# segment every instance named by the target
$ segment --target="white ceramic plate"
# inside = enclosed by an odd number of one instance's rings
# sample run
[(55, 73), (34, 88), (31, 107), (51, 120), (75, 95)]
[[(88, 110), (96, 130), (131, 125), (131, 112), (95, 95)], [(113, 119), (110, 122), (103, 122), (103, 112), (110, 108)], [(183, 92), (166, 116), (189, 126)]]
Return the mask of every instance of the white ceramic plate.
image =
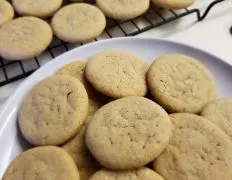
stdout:
[(220, 59), (201, 50), (188, 46), (182, 44), (160, 39), (131, 38), (117, 38), (119, 39), (106, 40), (86, 45), (68, 52), (58, 57), (38, 70), (23, 82), (5, 104), (0, 113), (0, 177), (2, 177), (3, 173), (10, 162), (21, 152), (29, 147), (29, 145), (23, 138), (18, 130), (17, 123), (17, 112), (23, 98), (34, 85), (40, 80), (52, 75), (56, 70), (63, 66), (63, 65), (79, 59), (88, 59), (89, 57), (94, 55), (98, 52), (113, 49), (120, 49), (137, 54), (143, 58), (146, 61), (150, 63), (160, 55), (176, 53), (183, 53), (194, 57), (200, 60), (204, 64), (205, 64), (214, 76), (217, 82), (218, 88), (218, 93), (219, 97), (232, 97), (232, 66)]

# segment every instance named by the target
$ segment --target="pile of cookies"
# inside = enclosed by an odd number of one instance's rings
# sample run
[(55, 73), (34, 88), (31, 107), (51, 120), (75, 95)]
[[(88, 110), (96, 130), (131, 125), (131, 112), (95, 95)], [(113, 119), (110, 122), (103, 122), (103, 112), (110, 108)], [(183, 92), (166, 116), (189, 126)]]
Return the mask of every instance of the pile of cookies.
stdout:
[(217, 95), (215, 80), (205, 66), (192, 57), (179, 54), (161, 56), (150, 65), (135, 55), (119, 50), (112, 50), (98, 53), (87, 61), (76, 61), (66, 65), (57, 71), (53, 76), (43, 80), (34, 86), (24, 99), (19, 110), (19, 128), (26, 140), (36, 147), (28, 150), (19, 155), (9, 166), (4, 175), (2, 180), (28, 180), (32, 179), (49, 180), (130, 180), (232, 180), (232, 130), (231, 111), (232, 99), (222, 99), (216, 100)]
[[(30, 59), (39, 55), (48, 48), (53, 38), (53, 34), (63, 41), (71, 43), (78, 43), (90, 41), (100, 36), (106, 27), (106, 17), (107, 17), (122, 21), (131, 19), (141, 15), (147, 11), (150, 5), (150, 0), (97, 0), (95, 4), (89, 4), (89, 0), (81, 0), (72, 0), (74, 3), (66, 5), (65, 1), (61, 0), (38, 0), (34, 1), (30, 0), (12, 0), (11, 3), (5, 0), (0, 0), (0, 56), (5, 59), (12, 60), (25, 60)], [(172, 0), (151, 0), (157, 5), (166, 8), (184, 8), (192, 4), (194, 0), (184, 0), (186, 1)], [(16, 11), (17, 18), (13, 19)], [(48, 23), (45, 19), (51, 19)]]

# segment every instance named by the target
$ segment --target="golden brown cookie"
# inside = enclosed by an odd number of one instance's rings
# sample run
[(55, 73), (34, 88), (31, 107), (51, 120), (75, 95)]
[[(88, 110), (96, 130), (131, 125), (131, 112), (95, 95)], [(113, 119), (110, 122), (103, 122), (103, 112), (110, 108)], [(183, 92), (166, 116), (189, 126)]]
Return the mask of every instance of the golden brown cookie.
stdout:
[(52, 23), (51, 24), (55, 34), (61, 39), (72, 43), (81, 42), (85, 42), (91, 40), (92, 40), (97, 37), (102, 33), (105, 28), (106, 24), (106, 19), (103, 13), (96, 7), (92, 5), (85, 3), (75, 3), (63, 7), (56, 13), (52, 19)]
[(9, 22), (0, 29), (0, 55), (3, 58), (11, 60), (26, 60), (34, 57), (38, 55), (44, 51), (47, 48), (51, 41), (53, 37), (52, 29), (50, 27), (47, 22), (35, 17), (31, 17), (30, 16), (26, 17), (23, 17), (17, 18)]
[(144, 13), (148, 10), (150, 4), (150, 0), (96, 0), (97, 6), (103, 11), (106, 16), (114, 19), (121, 20), (127, 20), (132, 19), (143, 14)]
[(160, 155), (167, 145), (171, 134), (172, 125), (167, 113), (159, 105), (152, 101), (142, 97), (131, 96), (119, 99), (105, 105), (96, 112), (92, 120), (88, 123), (85, 140), (89, 149), (96, 159), (106, 168), (120, 170), (138, 168), (147, 164)]
[(195, 0), (151, 0), (154, 4), (160, 7), (168, 9), (181, 9), (186, 8), (190, 6), (194, 3)]
[(61, 7), (63, 0), (33, 0), (35, 1), (27, 0), (12, 0), (12, 3), (14, 7), (16, 12), (21, 15), (28, 16), (33, 16), (37, 17), (44, 18), (48, 17), (52, 15)]
[(158, 173), (162, 175), (166, 180), (231, 180), (232, 178), (232, 156), (231, 152), (232, 148), (232, 144), (229, 138), (222, 130), (206, 119), (202, 117), (196, 115), (184, 113), (170, 115), (172, 121), (174, 125), (173, 135), (167, 148), (157, 160), (154, 164), (154, 167)]
[(141, 59), (129, 53), (117, 50), (118, 51), (109, 51), (101, 52), (91, 58), (86, 67), (86, 76), (90, 83), (100, 92), (104, 94), (113, 98), (119, 98), (129, 96), (145, 96), (147, 92), (146, 75), (148, 67), (148, 64)]
[(79, 180), (79, 173), (77, 168), (74, 162), (67, 152), (62, 149), (58, 147), (52, 146), (46, 146), (42, 147), (33, 148), (24, 152), (15, 159), (9, 166), (4, 175), (2, 180), (67, 180)]
[(37, 84), (33, 88), (24, 99), (21, 105), (19, 113), (19, 126), (21, 131), (23, 135), (31, 144), (38, 145), (57, 145), (61, 144), (65, 142), (74, 136), (79, 131), (82, 126), (87, 115), (88, 109), (88, 97), (86, 91), (84, 87), (80, 82), (80, 81), (70, 76), (53, 76), (41, 81)]
[(155, 172), (147, 168), (143, 167), (142, 168), (134, 170), (122, 171), (112, 171), (104, 169), (100, 171), (99, 171), (92, 176), (89, 180), (126, 180), (164, 180), (162, 177)]
[(14, 16), (14, 12), (13, 8), (9, 2), (5, 0), (0, 0), (0, 27), (4, 25), (6, 23), (12, 19), (13, 19)]
[(184, 55), (164, 55), (157, 59), (153, 63), (148, 71), (147, 78), (149, 88), (155, 100), (165, 109), (170, 112), (178, 112), (199, 113), (203, 107), (210, 101), (214, 100), (216, 97), (216, 85), (214, 80), (212, 76), (205, 66), (200, 63), (195, 59), (191, 57)]
[(203, 109), (201, 113), (202, 116), (209, 120), (216, 125), (222, 129), (230, 138), (232, 141), (232, 99), (230, 98), (227, 98), (223, 99), (219, 99), (211, 102), (206, 105)]

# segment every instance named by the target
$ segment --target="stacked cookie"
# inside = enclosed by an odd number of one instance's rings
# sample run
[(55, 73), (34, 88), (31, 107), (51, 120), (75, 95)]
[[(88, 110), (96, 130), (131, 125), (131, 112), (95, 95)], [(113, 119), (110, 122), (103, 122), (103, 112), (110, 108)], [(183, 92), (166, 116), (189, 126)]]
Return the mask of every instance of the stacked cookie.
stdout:
[[(205, 66), (193, 58), (185, 55), (165, 55), (157, 59), (150, 65), (135, 55), (119, 50), (113, 50), (98, 53), (87, 62), (77, 61), (66, 65), (57, 71), (55, 75), (39, 82), (28, 94), (23, 100), (19, 113), (19, 128), (26, 140), (36, 147), (24, 152), (11, 163), (4, 175), (3, 180), (21, 179), (26, 180), (31, 178), (55, 180), (59, 179), (102, 180), (118, 179), (123, 180), (164, 180), (219, 180), (232, 180), (232, 168), (231, 115), (230, 107), (232, 103), (231, 99), (224, 99), (216, 100), (216, 85), (212, 76)], [(147, 98), (149, 93), (153, 94), (151, 98)]]
[[(112, 18), (121, 21), (132, 19), (141, 15), (147, 11), (150, 5), (150, 0), (97, 0), (95, 5), (89, 3), (94, 3), (89, 0), (72, 0), (72, 2), (78, 2), (62, 6), (64, 0), (38, 0), (34, 1), (28, 0), (12, 0), (12, 4), (5, 0), (0, 0), (0, 56), (5, 59), (12, 60), (26, 60), (37, 56), (47, 49), (51, 42), (54, 34), (60, 39), (66, 42), (73, 43), (81, 43), (93, 40), (102, 34), (106, 26), (106, 17)], [(184, 8), (192, 4), (193, 0), (184, 1), (176, 0), (164, 0), (166, 1), (153, 0), (154, 4), (164, 8)], [(18, 17), (13, 20), (14, 14), (14, 9)], [(47, 19), (49, 23), (44, 20)]]

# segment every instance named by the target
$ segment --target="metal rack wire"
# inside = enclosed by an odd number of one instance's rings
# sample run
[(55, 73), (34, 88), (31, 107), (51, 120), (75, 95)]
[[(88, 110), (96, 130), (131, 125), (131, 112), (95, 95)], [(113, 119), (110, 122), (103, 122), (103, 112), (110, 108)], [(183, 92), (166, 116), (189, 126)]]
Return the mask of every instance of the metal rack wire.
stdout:
[[(108, 19), (106, 31), (98, 38), (95, 41), (117, 37), (124, 36), (133, 36), (144, 32), (157, 27), (168, 23), (181, 18), (192, 14), (196, 14), (197, 21), (202, 21), (209, 13), (213, 6), (225, 0), (216, 0), (210, 3), (206, 9), (202, 14), (198, 8), (190, 9), (184, 9), (180, 11), (176, 12), (177, 11), (159, 9), (152, 7), (149, 9), (147, 13), (135, 19), (129, 21), (125, 21), (121, 22), (110, 19)], [(62, 41), (54, 37), (53, 41), (47, 50), (39, 56), (27, 61), (8, 61), (0, 58), (0, 87), (7, 84), (26, 77), (28, 76), (47, 62), (51, 60), (57, 56), (73, 48), (83, 45), (82, 43), (78, 44), (70, 44)]]

